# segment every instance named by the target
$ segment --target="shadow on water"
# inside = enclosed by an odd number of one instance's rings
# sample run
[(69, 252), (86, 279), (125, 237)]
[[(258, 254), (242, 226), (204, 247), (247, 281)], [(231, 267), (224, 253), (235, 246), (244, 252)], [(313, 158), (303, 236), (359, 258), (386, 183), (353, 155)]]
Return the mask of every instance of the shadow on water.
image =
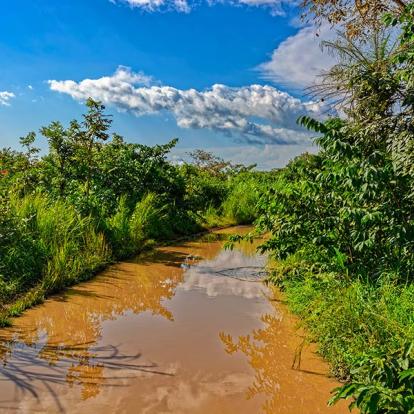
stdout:
[[(15, 391), (22, 397), (26, 394), (30, 394), (34, 399), (39, 400), (38, 388), (42, 385), (48, 390), (60, 412), (64, 412), (64, 408), (60, 402), (59, 395), (52, 386), (59, 384), (67, 384), (71, 387), (78, 384), (81, 388), (81, 398), (85, 400), (98, 395), (102, 387), (118, 387), (127, 386), (122, 380), (130, 378), (134, 372), (167, 376), (171, 376), (175, 374), (159, 370), (157, 364), (139, 363), (143, 355), (139, 353), (132, 355), (120, 354), (118, 346), (106, 346), (90, 348), (94, 343), (77, 344), (71, 347), (67, 346), (47, 344), (35, 353), (32, 347), (21, 346), (13, 350), (15, 344), (4, 342), (1, 350), (3, 365), (0, 369), (1, 376), (0, 381), (11, 381), (15, 386)], [(6, 408), (7, 401), (2, 401), (0, 407)], [(121, 372), (121, 375), (116, 375), (116, 372)], [(12, 356), (9, 361), (8, 356)]]
[[(222, 241), (229, 236), (220, 233), (206, 235), (200, 240), (186, 241), (173, 246), (166, 246), (129, 261), (116, 264), (91, 281), (78, 285), (32, 309), (16, 320), (14, 326), (0, 330), (0, 412), (113, 412), (178, 413), (189, 414), (234, 413), (322, 413), (325, 395), (332, 386), (326, 383), (324, 366), (305, 362), (299, 369), (291, 370), (298, 344), (292, 321), (281, 317), (280, 303), (267, 297), (273, 293), (261, 282), (266, 275), (263, 270), (267, 257), (257, 254), (257, 243), (244, 243), (232, 251), (222, 250)], [(245, 357), (229, 357), (236, 352)]]
[[(226, 241), (229, 237), (229, 233), (222, 233), (208, 232), (196, 238), (190, 238), (178, 242), (174, 242), (174, 246), (167, 245), (161, 249), (153, 250), (139, 256), (129, 261), (132, 263), (136, 263), (151, 266), (154, 264), (160, 264), (177, 267), (182, 267), (182, 264), (190, 261), (194, 264), (203, 257), (193, 253), (198, 250), (205, 250), (206, 244), (211, 243), (217, 243)], [(188, 252), (189, 248), (194, 251), (191, 255)]]
[(176, 267), (180, 268), (182, 263), (187, 259), (189, 255), (184, 252), (169, 250), (157, 250), (155, 253), (153, 252), (143, 256), (141, 256), (130, 262), (148, 266), (152, 266), (154, 264), (160, 264), (168, 266)]
[[(81, 387), (81, 399), (87, 399), (98, 395), (102, 387), (117, 387), (127, 385), (122, 381), (135, 373), (169, 376), (174, 374), (160, 370), (155, 363), (141, 363), (142, 355), (138, 353), (131, 355), (120, 354), (118, 345), (102, 346), (97, 345), (102, 336), (102, 323), (107, 320), (114, 320), (128, 312), (135, 314), (149, 311), (154, 315), (158, 315), (172, 321), (174, 315), (161, 304), (174, 296), (176, 287), (182, 280), (183, 271), (178, 264), (186, 255), (179, 252), (157, 252), (151, 255), (153, 266), (144, 269), (132, 262), (118, 263), (103, 273), (93, 281), (81, 284), (48, 300), (46, 306), (38, 306), (16, 320), (14, 326), (0, 331), (0, 359), (2, 363), (0, 370), (0, 383), (13, 383), (21, 401), (22, 394), (29, 394), (38, 401), (41, 392), (47, 391), (52, 397), (60, 413), (64, 411), (54, 386), (65, 383), (71, 387), (77, 386)], [(7, 409), (7, 400), (0, 402), (0, 408)], [(123, 371), (124, 375), (112, 375)]]

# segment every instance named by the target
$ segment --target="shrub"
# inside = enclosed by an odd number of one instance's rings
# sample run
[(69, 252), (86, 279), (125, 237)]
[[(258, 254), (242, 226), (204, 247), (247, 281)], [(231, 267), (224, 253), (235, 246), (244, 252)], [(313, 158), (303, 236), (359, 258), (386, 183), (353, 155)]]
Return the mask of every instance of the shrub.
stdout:
[(407, 343), (404, 347), (391, 353), (371, 352), (364, 355), (356, 362), (352, 374), (353, 380), (349, 383), (336, 389), (334, 397), (330, 401), (331, 406), (341, 399), (353, 398), (349, 409), (358, 408), (361, 414), (410, 414), (414, 413), (414, 364), (413, 351), (414, 343)]
[(257, 216), (257, 204), (259, 196), (258, 179), (244, 175), (231, 183), (229, 193), (224, 202), (222, 207), (224, 216), (229, 218), (234, 222), (238, 224), (248, 224), (253, 222)]

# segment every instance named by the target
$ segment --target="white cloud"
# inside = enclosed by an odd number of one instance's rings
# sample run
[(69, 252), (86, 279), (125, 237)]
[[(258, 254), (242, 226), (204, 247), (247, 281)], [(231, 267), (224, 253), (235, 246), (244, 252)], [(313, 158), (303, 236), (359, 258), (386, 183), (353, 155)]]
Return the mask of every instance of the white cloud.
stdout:
[[(146, 11), (151, 12), (162, 10), (173, 10), (188, 13), (200, 2), (194, 0), (190, 1), (186, 0), (109, 0), (113, 3), (124, 3), (133, 8), (139, 8)], [(221, 0), (207, 0), (206, 2), (211, 5), (219, 3), (225, 3), (237, 6), (245, 5), (244, 6), (264, 7), (271, 10), (272, 14), (279, 15), (284, 14), (284, 6), (289, 7), (293, 7), (299, 4), (299, 0)]]
[(110, 0), (111, 2), (116, 3), (126, 3), (133, 8), (139, 8), (146, 11), (151, 12), (157, 11), (163, 8), (168, 9), (172, 9), (177, 11), (186, 13), (190, 11), (190, 6), (187, 2), (187, 0)]
[(315, 28), (311, 27), (304, 27), (296, 34), (283, 41), (274, 51), (270, 61), (264, 63), (258, 67), (265, 80), (270, 80), (278, 84), (296, 88), (303, 88), (311, 86), (317, 78), (317, 75), (330, 68), (335, 63), (335, 59), (325, 51), (324, 53), (320, 46), (321, 39), (327, 40), (333, 36), (332, 30), (328, 26), (324, 26), (318, 31), (319, 37), (317, 37)]
[(6, 106), (10, 106), (10, 100), (15, 97), (15, 94), (11, 92), (5, 91), (0, 91), (0, 105)]
[(89, 97), (115, 106), (120, 110), (129, 111), (138, 116), (166, 112), (173, 114), (179, 127), (198, 129), (204, 128), (239, 137), (245, 141), (257, 143), (299, 143), (308, 141), (309, 134), (295, 124), (300, 115), (320, 116), (325, 109), (320, 104), (310, 101), (304, 102), (271, 86), (256, 85), (234, 88), (217, 84), (206, 90), (200, 91), (194, 89), (182, 90), (168, 86), (143, 85), (149, 81), (145, 75), (135, 73), (125, 67), (120, 67), (113, 75), (95, 79), (87, 79), (77, 82), (70, 80), (59, 81), (49, 80), (50, 88), (54, 91), (67, 94), (81, 102)]
[(277, 15), (281, 16), (285, 15), (286, 8), (291, 8), (296, 6), (300, 4), (300, 0), (289, 0), (291, 1), (283, 0), (234, 0), (229, 2), (230, 4), (237, 5), (241, 5), (253, 7), (261, 7), (266, 8), (270, 10), (272, 15)]

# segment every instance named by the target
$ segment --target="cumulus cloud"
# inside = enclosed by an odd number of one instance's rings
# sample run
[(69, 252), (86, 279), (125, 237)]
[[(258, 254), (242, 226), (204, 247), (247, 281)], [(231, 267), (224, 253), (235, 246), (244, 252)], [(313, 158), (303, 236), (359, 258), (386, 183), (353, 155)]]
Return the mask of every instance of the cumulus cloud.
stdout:
[[(199, 2), (195, 1), (181, 0), (109, 0), (113, 3), (123, 3), (128, 5), (133, 8), (139, 8), (146, 11), (151, 12), (162, 10), (173, 10), (186, 13), (190, 12)], [(289, 7), (293, 7), (300, 3), (298, 0), (289, 0), (291, 1), (283, 0), (207, 0), (208, 4), (213, 5), (219, 3), (223, 3), (238, 6), (242, 5), (247, 6), (262, 7), (267, 8), (275, 15), (284, 15), (284, 6)]]
[(286, 8), (291, 8), (297, 6), (301, 2), (297, 0), (289, 0), (291, 1), (283, 0), (233, 0), (228, 3), (235, 5), (241, 5), (253, 7), (261, 7), (269, 9), (272, 15), (277, 15), (281, 16), (285, 15)]
[(270, 61), (264, 63), (258, 67), (264, 78), (273, 82), (295, 88), (302, 88), (311, 86), (316, 80), (318, 75), (330, 68), (335, 62), (334, 57), (323, 51), (320, 46), (321, 38), (325, 40), (332, 39), (333, 33), (329, 26), (324, 26), (318, 31), (319, 37), (316, 36), (316, 29), (313, 27), (305, 27), (299, 30), (298, 33), (284, 40), (273, 52)]
[(139, 8), (146, 11), (151, 12), (159, 10), (162, 8), (171, 9), (182, 12), (186, 13), (190, 11), (190, 6), (187, 2), (187, 0), (110, 0), (111, 2), (116, 3), (125, 3), (129, 5), (133, 8)]
[(321, 104), (310, 101), (304, 102), (271, 86), (253, 85), (235, 88), (217, 84), (206, 90), (200, 91), (193, 89), (183, 90), (168, 86), (147, 86), (148, 79), (145, 75), (135, 73), (125, 67), (120, 67), (113, 75), (94, 79), (85, 79), (79, 82), (68, 80), (61, 81), (49, 80), (50, 88), (54, 91), (67, 94), (76, 100), (82, 101), (90, 97), (116, 107), (120, 110), (129, 111), (138, 116), (163, 112), (170, 112), (175, 118), (178, 126), (182, 128), (208, 129), (239, 137), (248, 142), (255, 143), (300, 143), (308, 140), (308, 133), (296, 125), (297, 118), (302, 115), (320, 116), (324, 109)]
[(0, 91), (0, 105), (6, 106), (10, 106), (10, 100), (15, 97), (15, 94), (11, 92), (5, 91)]

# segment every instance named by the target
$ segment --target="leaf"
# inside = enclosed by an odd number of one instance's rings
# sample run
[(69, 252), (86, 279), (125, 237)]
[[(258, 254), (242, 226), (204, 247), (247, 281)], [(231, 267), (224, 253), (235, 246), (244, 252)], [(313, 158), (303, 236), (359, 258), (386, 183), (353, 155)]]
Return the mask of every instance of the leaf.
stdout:
[(406, 379), (414, 379), (414, 368), (412, 368), (404, 371), (399, 374), (399, 379), (402, 381)]
[(298, 118), (297, 123), (302, 126), (310, 130), (317, 132), (324, 133), (328, 132), (328, 130), (324, 124), (310, 117), (306, 116), (302, 116)]
[(380, 400), (380, 394), (378, 393), (373, 393), (370, 398), (367, 404), (368, 412), (370, 414), (378, 414), (378, 404)]

